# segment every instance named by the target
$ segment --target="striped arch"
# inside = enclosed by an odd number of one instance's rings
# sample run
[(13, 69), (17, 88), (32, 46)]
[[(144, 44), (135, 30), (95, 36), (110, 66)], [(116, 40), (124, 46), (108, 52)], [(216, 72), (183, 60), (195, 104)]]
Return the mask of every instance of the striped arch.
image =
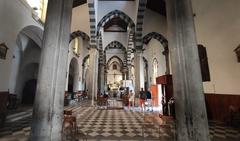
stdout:
[(136, 49), (141, 49), (143, 48), (142, 39), (142, 32), (143, 28), (142, 25), (143, 27), (144, 13), (146, 8), (147, 0), (139, 0), (138, 7), (137, 19), (136, 28), (136, 34), (135, 38), (136, 44)]
[(70, 38), (70, 43), (74, 38), (78, 37), (82, 37), (83, 40), (89, 41), (90, 39), (88, 35), (86, 33), (79, 30), (76, 31), (71, 33)]
[(113, 41), (107, 45), (104, 50), (107, 51), (105, 50), (112, 49), (122, 49), (125, 53), (126, 51), (126, 49), (123, 45), (123, 44), (117, 41)]
[(143, 60), (147, 68), (148, 64), (148, 60), (144, 57), (143, 56)]
[(92, 46), (96, 46), (96, 21), (95, 6), (96, 6), (94, 1), (96, 0), (87, 0), (88, 4), (89, 12), (89, 16), (90, 20), (89, 18), (90, 24), (90, 46), (91, 44), (90, 48)]
[(102, 27), (109, 21), (114, 18), (118, 17), (127, 23), (128, 23), (128, 26), (132, 29), (134, 29), (135, 25), (132, 19), (127, 15), (123, 12), (118, 10), (115, 10), (110, 12), (102, 18), (99, 22), (97, 26), (97, 35), (99, 35), (100, 29)]
[(107, 67), (109, 67), (110, 63), (111, 63), (112, 59), (116, 58), (119, 62), (122, 68), (124, 67), (123, 62), (121, 59), (120, 57), (119, 59), (119, 57), (115, 55), (116, 56), (112, 56), (112, 57), (108, 59), (107, 63)]
[(124, 53), (124, 60), (122, 60), (123, 64), (123, 67), (126, 67), (127, 65), (127, 50), (120, 42), (116, 41), (113, 41), (107, 45), (104, 50), (105, 57), (106, 55), (106, 50), (111, 49), (121, 49)]
[(153, 38), (157, 40), (162, 44), (164, 48), (168, 47), (168, 42), (166, 38), (162, 35), (158, 33), (154, 32), (150, 32), (152, 33), (149, 33), (143, 37), (143, 42), (144, 44), (148, 44), (151, 39)]
[(82, 66), (84, 66), (84, 65), (87, 60), (88, 58), (89, 60), (90, 55), (88, 55), (84, 57), (82, 62)]

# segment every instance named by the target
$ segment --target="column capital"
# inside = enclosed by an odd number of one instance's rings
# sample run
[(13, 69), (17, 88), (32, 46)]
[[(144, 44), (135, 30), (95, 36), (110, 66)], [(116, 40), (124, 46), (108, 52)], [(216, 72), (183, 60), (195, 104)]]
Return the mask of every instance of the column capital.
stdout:
[(138, 54), (143, 53), (143, 49), (133, 49), (133, 52)]
[(98, 50), (97, 45), (95, 45), (89, 44), (88, 47), (89, 51), (90, 49), (94, 49)]

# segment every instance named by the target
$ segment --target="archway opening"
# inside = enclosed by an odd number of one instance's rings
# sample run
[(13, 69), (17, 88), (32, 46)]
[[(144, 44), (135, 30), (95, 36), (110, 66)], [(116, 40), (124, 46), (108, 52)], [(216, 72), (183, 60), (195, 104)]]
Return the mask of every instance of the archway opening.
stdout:
[(36, 89), (38, 74), (39, 65), (41, 53), (41, 47), (43, 32), (43, 30), (36, 26), (30, 25), (25, 27), (24, 27), (19, 33), (16, 40), (16, 46), (13, 50), (13, 58), (11, 68), (10, 83), (9, 92), (14, 95), (16, 95), (16, 100), (14, 99), (10, 101), (13, 102), (8, 104), (12, 105), (10, 104), (16, 104), (17, 99), (21, 100), (19, 102), (23, 104), (33, 104), (36, 91)]
[(79, 69), (78, 62), (76, 58), (72, 58), (72, 59), (69, 66), (68, 82), (68, 93), (71, 97), (71, 99), (74, 99), (76, 94), (78, 91), (79, 83), (78, 85)]

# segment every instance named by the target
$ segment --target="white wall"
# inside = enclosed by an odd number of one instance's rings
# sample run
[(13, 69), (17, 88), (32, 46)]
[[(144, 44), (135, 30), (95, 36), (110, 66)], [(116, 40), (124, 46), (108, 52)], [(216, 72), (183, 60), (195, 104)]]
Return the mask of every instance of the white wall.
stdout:
[(156, 32), (162, 34), (166, 39), (167, 37), (167, 28), (166, 17), (164, 17), (161, 15), (149, 9), (146, 9), (145, 12), (143, 26), (143, 37), (147, 34), (151, 32)]
[(240, 17), (239, 19), (240, 11), (240, 7), (239, 9), (240, 1), (238, 0), (202, 0), (200, 1), (196, 0), (192, 0), (193, 8), (195, 14), (196, 12), (195, 22), (196, 28), (197, 40), (199, 44), (203, 44), (207, 49), (208, 58), (211, 80), (210, 82), (204, 82), (204, 89), (205, 93), (230, 94), (236, 94), (240, 95), (240, 86), (239, 88), (240, 80), (240, 63), (238, 63), (234, 52), (233, 51), (240, 43)]
[(87, 2), (86, 4), (84, 4), (80, 6), (73, 8), (72, 15), (71, 32), (73, 32), (79, 30), (84, 32), (89, 35), (90, 35), (90, 25), (89, 10)]
[(121, 11), (128, 15), (133, 21), (133, 22), (136, 21), (136, 12), (135, 10), (137, 6), (135, 1), (98, 1), (98, 12), (97, 19), (96, 23), (97, 21), (97, 25), (99, 21), (107, 14), (112, 11), (117, 10)]
[(40, 25), (32, 18), (31, 9), (23, 0), (1, 0), (0, 3), (1, 8), (0, 15), (0, 19), (2, 19), (0, 23), (0, 43), (4, 42), (9, 48), (6, 60), (4, 60), (0, 59), (0, 91), (8, 91), (9, 87), (9, 81), (11, 69), (11, 63), (13, 58), (12, 58), (14, 50), (17, 47), (16, 42), (17, 36), (21, 30), (25, 27), (29, 25), (35, 25), (41, 28), (42, 29), (41, 25)]
[(126, 59), (124, 55), (124, 52), (120, 49), (110, 49), (106, 51), (106, 61), (107, 63), (109, 59), (114, 56), (117, 56), (123, 61)]
[(102, 40), (103, 42), (103, 51), (107, 45), (113, 41), (117, 41), (121, 43), (126, 49), (127, 47), (127, 32), (103, 32)]

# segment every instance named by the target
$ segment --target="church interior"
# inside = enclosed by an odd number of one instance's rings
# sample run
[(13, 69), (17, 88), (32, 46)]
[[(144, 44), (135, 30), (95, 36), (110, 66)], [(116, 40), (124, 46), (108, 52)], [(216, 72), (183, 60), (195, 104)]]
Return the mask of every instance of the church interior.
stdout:
[(141, 140), (152, 141), (156, 140), (167, 141), (240, 141), (240, 17), (239, 0), (83, 0), (0, 0), (0, 141), (78, 141), (82, 140), (97, 141), (137, 141)]

